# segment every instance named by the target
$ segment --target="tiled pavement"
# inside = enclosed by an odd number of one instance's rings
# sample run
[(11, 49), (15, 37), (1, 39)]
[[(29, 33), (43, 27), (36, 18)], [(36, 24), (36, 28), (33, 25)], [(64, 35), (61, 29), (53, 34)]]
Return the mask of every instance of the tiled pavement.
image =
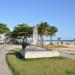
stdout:
[(6, 62), (6, 58), (5, 60), (6, 54), (8, 51), (9, 50), (16, 48), (21, 48), (21, 46), (15, 45), (3, 45), (1, 46), (0, 47), (0, 75), (12, 75), (12, 73), (9, 68)]

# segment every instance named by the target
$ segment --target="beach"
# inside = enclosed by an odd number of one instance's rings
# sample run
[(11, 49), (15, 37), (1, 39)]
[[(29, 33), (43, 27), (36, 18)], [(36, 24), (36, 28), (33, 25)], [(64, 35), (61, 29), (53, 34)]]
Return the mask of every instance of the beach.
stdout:
[(64, 48), (53, 48), (59, 51), (75, 51), (75, 45), (63, 45), (68, 47)]

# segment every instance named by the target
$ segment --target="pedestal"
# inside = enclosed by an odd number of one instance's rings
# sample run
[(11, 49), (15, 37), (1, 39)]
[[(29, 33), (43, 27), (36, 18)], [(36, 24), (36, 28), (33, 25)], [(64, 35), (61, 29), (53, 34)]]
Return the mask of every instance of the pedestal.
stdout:
[(32, 58), (39, 58), (52, 57), (56, 57), (60, 55), (59, 52), (55, 51), (28, 51), (22, 50), (19, 52), (25, 59)]

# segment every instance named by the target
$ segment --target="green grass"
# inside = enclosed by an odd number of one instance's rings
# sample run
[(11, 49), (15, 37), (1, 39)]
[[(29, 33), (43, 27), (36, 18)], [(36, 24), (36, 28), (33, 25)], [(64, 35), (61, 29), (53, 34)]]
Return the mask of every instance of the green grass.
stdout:
[(75, 60), (62, 57), (55, 57), (49, 58), (35, 59), (26, 59), (26, 60), (21, 57), (17, 52), (18, 51), (11, 51), (11, 52), (7, 54), (6, 59), (9, 66), (12, 70), (14, 75), (75, 75)]

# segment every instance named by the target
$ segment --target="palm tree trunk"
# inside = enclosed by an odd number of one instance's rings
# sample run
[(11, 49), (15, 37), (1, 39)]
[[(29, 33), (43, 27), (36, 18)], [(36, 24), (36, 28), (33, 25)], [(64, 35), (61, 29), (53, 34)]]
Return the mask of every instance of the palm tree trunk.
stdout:
[(27, 37), (24, 36), (23, 42), (25, 42), (25, 38)]
[(50, 36), (50, 44), (52, 45), (53, 44), (52, 40), (52, 36)]
[(43, 46), (43, 34), (41, 37), (42, 43), (42, 48)]
[(26, 43), (27, 41), (27, 35), (26, 37)]
[(41, 34), (40, 36), (40, 41), (39, 42), (41, 46)]

